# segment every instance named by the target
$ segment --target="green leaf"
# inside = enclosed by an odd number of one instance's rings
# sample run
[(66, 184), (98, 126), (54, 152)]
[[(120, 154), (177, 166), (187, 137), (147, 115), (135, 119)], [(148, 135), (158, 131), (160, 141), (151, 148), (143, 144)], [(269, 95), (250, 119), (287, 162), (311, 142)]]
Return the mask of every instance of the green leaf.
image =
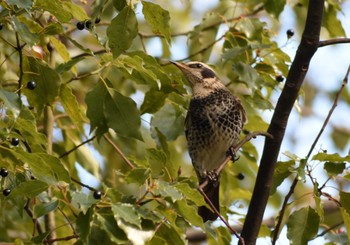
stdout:
[[(55, 50), (63, 59), (66, 62), (70, 61), (70, 55), (66, 47), (61, 41), (56, 38), (52, 36), (50, 36), (50, 41), (55, 48)], [(58, 71), (58, 69), (55, 70)]]
[(338, 10), (337, 12), (336, 8), (333, 5), (329, 4), (325, 9), (322, 25), (328, 30), (330, 36), (333, 37), (345, 37), (346, 35), (343, 27), (341, 22), (340, 21), (337, 17)]
[(85, 244), (87, 244), (87, 240), (90, 233), (93, 222), (93, 218), (94, 210), (93, 208), (89, 208), (85, 214), (82, 212), (80, 212), (77, 218), (76, 225), (76, 229), (77, 233), (79, 236), (79, 240), (83, 242)]
[(151, 120), (152, 132), (152, 136), (155, 138), (156, 135), (155, 128), (158, 128), (161, 133), (166, 136), (169, 141), (175, 140), (179, 136), (183, 134), (184, 134), (184, 121), (185, 123), (184, 111), (181, 107), (175, 104), (166, 104), (156, 113), (154, 115)]
[(72, 197), (71, 201), (72, 205), (74, 205), (78, 208), (85, 214), (88, 212), (91, 207), (92, 206), (99, 201), (100, 200), (98, 200), (94, 198), (92, 193), (87, 194), (80, 192), (79, 193), (75, 192), (73, 194), (72, 192)]
[(83, 129), (84, 117), (81, 110), (76, 98), (73, 94), (71, 89), (66, 85), (62, 83), (60, 90), (60, 95), (61, 103), (64, 108), (65, 111), (69, 117), (73, 122), (80, 130), (82, 133)]
[(24, 81), (28, 82), (31, 80), (35, 81), (37, 86), (34, 90), (24, 89), (23, 93), (24, 92), (27, 97), (30, 104), (34, 106), (40, 115), (45, 105), (51, 105), (55, 99), (58, 95), (61, 82), (61, 78), (57, 72), (51, 68), (45, 63), (40, 60), (32, 58), (33, 57), (28, 57), (25, 73), (26, 73)]
[(150, 2), (142, 1), (143, 8), (142, 11), (147, 22), (151, 27), (153, 33), (163, 35), (169, 45), (171, 42), (170, 23), (169, 25), (170, 17), (169, 12), (165, 10), (158, 5)]
[(54, 35), (62, 33), (63, 31), (62, 25), (59, 23), (50, 23), (44, 27), (41, 31), (40, 34), (49, 35)]
[(206, 61), (209, 59), (215, 38), (216, 38), (219, 25), (214, 24), (221, 21), (221, 17), (217, 14), (210, 12), (205, 16), (200, 24), (194, 27), (194, 30), (190, 33), (189, 40), (190, 41), (189, 46), (189, 51), (191, 55), (197, 54), (190, 58), (194, 60)]
[(67, 9), (63, 8), (62, 7), (63, 4), (61, 0), (52, 1), (42, 0), (36, 0), (35, 3), (34, 7), (38, 8), (42, 8), (41, 9), (49, 12), (55, 16), (59, 21), (65, 23), (69, 22), (72, 18), (73, 17), (69, 10), (68, 12)]
[(141, 220), (134, 206), (130, 204), (124, 203), (118, 203), (112, 205), (112, 210), (116, 219), (121, 219), (125, 222), (129, 224), (134, 225), (139, 228), (141, 229)]
[(330, 154), (321, 152), (317, 154), (312, 157), (312, 160), (317, 160), (323, 162), (339, 162), (337, 163), (344, 162), (350, 162), (350, 155), (344, 156), (346, 157), (341, 157), (338, 153)]
[(38, 43), (39, 41), (39, 36), (36, 34), (31, 32), (28, 27), (25, 23), (19, 21), (16, 17), (17, 16), (13, 16), (12, 19), (15, 31), (18, 32), (18, 33), (20, 37), (23, 41), (31, 46), (32, 46)]
[(346, 232), (348, 239), (349, 242), (350, 238), (350, 216), (348, 211), (342, 207), (340, 207), (340, 212), (342, 216), (345, 226), (347, 232)]
[(350, 213), (350, 193), (346, 192), (340, 191), (339, 196), (340, 194), (340, 202), (342, 206), (347, 212), (349, 215)]
[(179, 183), (175, 185), (177, 186), (176, 187), (182, 194), (187, 200), (191, 201), (197, 206), (201, 206), (206, 204), (203, 197), (198, 191), (196, 188), (189, 186), (189, 184), (185, 183)]
[(108, 43), (112, 51), (114, 58), (118, 57), (122, 52), (126, 50), (131, 46), (133, 39), (137, 36), (138, 30), (138, 23), (134, 11), (129, 7), (125, 7), (112, 21), (110, 25), (107, 29)]
[(33, 198), (35, 197), (44, 191), (45, 191), (48, 189), (48, 185), (44, 182), (39, 180), (33, 180), (29, 181), (26, 181), (21, 183), (12, 190), (11, 194), (11, 198), (13, 198), (19, 196), (25, 196), (29, 198)]
[(315, 210), (310, 207), (306, 207), (292, 213), (287, 223), (287, 236), (293, 244), (307, 244), (308, 241), (316, 235), (319, 227), (319, 223), (320, 219), (318, 215)]
[(17, 94), (13, 92), (10, 92), (0, 89), (0, 103), (1, 103), (3, 108), (12, 112), (15, 118), (17, 118), (20, 112), (21, 108), (21, 102)]
[(169, 242), (170, 240), (172, 244), (180, 245), (184, 245), (186, 244), (184, 238), (181, 238), (180, 234), (178, 234), (176, 230), (172, 228), (168, 227), (168, 225), (164, 224), (159, 227), (154, 236), (147, 244), (151, 245), (154, 244), (159, 244), (155, 242), (162, 242), (160, 243), (161, 245), (163, 240), (167, 242), (164, 244), (169, 244)]
[(239, 63), (233, 64), (233, 71), (235, 71), (239, 77), (240, 80), (245, 83), (255, 92), (255, 90), (259, 88), (264, 82), (259, 75), (256, 70), (249, 65), (241, 62), (237, 62)]
[(16, 5), (20, 8), (28, 9), (32, 7), (33, 3), (33, 1), (31, 0), (7, 0), (6, 2), (10, 5)]
[(121, 55), (112, 63), (123, 70), (127, 77), (141, 84), (145, 84), (150, 85), (153, 87), (158, 87), (157, 78), (155, 74), (144, 66), (144, 62), (142, 58), (136, 55), (131, 56), (127, 55)]
[(85, 98), (85, 101), (87, 105), (87, 110), (86, 114), (90, 121), (90, 133), (96, 128), (98, 127), (101, 134), (105, 133), (108, 129), (107, 122), (106, 118), (105, 118), (103, 109), (104, 101), (107, 95), (107, 91), (104, 86), (103, 82), (100, 81), (92, 90), (88, 92)]
[(163, 181), (159, 181), (158, 186), (158, 190), (161, 195), (165, 197), (170, 197), (173, 202), (175, 202), (179, 200), (183, 199), (183, 195), (182, 194), (175, 186), (170, 184), (167, 182)]
[(145, 97), (142, 105), (141, 106), (141, 114), (148, 113), (154, 113), (158, 111), (164, 104), (166, 97), (167, 99), (167, 94), (166, 94), (162, 91), (151, 89), (145, 95)]
[(270, 192), (270, 195), (274, 194), (276, 192), (277, 188), (286, 178), (290, 176), (290, 175), (293, 171), (293, 167), (295, 166), (295, 161), (293, 160), (289, 160), (291, 161), (283, 162), (277, 162), (275, 170), (273, 177), (273, 180)]
[(126, 0), (119, 0), (117, 1), (113, 1), (113, 6), (119, 11), (121, 11), (126, 5), (127, 7), (127, 3)]
[[(79, 57), (81, 58), (70, 59), (65, 63), (63, 63), (57, 66), (56, 69), (57, 72), (60, 73), (60, 74), (70, 70), (78, 63), (83, 60), (84, 60), (84, 57)], [(60, 54), (62, 57), (61, 53)], [(64, 53), (63, 55), (65, 55)]]
[(324, 218), (324, 210), (323, 203), (322, 203), (320, 194), (319, 187), (317, 182), (316, 181), (314, 185), (314, 189), (313, 191), (315, 203), (316, 209), (317, 212), (319, 217), (320, 217), (320, 221), (323, 222)]
[(90, 19), (88, 15), (86, 13), (84, 9), (80, 6), (72, 2), (65, 1), (64, 3), (63, 1), (63, 6), (64, 6), (66, 11), (73, 15), (74, 18), (80, 21), (84, 21), (85, 20)]
[(326, 170), (329, 175), (334, 176), (341, 174), (344, 170), (346, 166), (346, 163), (343, 162), (339, 163), (330, 162), (326, 162), (324, 165), (324, 169)]
[(135, 168), (131, 170), (130, 170), (125, 177), (125, 181), (128, 183), (138, 183), (139, 185), (143, 185), (148, 178), (150, 178), (151, 170), (148, 168)]
[(202, 227), (204, 226), (202, 218), (198, 215), (197, 209), (193, 206), (188, 205), (186, 201), (183, 199), (176, 201), (174, 205), (178, 213), (183, 217), (190, 223), (195, 226)]
[(286, 0), (266, 0), (264, 3), (264, 7), (267, 12), (271, 14), (278, 19), (278, 18), (280, 14), (283, 10), (285, 5), (286, 5)]
[(59, 201), (57, 200), (55, 200), (48, 203), (41, 203), (34, 206), (34, 212), (33, 217), (35, 218), (39, 218), (47, 214), (52, 211), (53, 211), (58, 207), (59, 203)]
[(112, 242), (113, 242), (117, 244), (126, 244), (128, 240), (128, 239), (126, 235), (122, 229), (120, 229), (114, 217), (114, 214), (109, 210), (105, 208), (96, 213), (96, 217), (100, 224), (100, 228), (107, 232), (108, 236)]
[(114, 89), (110, 88), (106, 88), (107, 90), (106, 96), (103, 103), (104, 107), (104, 115), (106, 119), (108, 127), (112, 128), (116, 133), (122, 136), (127, 137), (134, 138), (143, 141), (140, 131), (140, 127), (141, 123), (140, 113), (137, 108), (136, 103), (132, 99), (121, 94)]

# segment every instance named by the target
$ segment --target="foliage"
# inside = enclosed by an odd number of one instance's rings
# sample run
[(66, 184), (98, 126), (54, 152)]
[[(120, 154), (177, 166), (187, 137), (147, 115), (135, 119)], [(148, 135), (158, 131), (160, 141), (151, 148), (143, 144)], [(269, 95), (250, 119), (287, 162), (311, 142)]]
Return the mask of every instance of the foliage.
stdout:
[[(0, 2), (0, 99), (1, 105), (0, 166), (9, 170), (9, 176), (1, 177), (1, 190), (10, 189), (10, 195), (0, 196), (0, 242), (37, 243), (60, 241), (73, 244), (124, 244), (130, 241), (136, 244), (186, 244), (186, 231), (194, 226), (205, 230), (209, 244), (229, 244), (232, 238), (226, 227), (203, 223), (196, 210), (206, 202), (196, 189), (197, 183), (187, 156), (183, 125), (191, 94), (187, 82), (178, 70), (166, 61), (178, 55), (174, 49), (181, 43), (184, 60), (197, 60), (214, 64), (218, 75), (241, 100), (247, 112), (249, 120), (245, 127), (244, 133), (267, 129), (268, 121), (264, 115), (273, 111), (274, 100), (285, 84), (277, 76), (287, 77), (291, 58), (276, 41), (275, 34), (280, 28), (278, 20), (286, 7), (293, 9), (297, 22), (304, 23), (307, 6), (301, 1), (295, 5), (284, 0), (248, 1), (221, 1), (198, 17), (194, 14), (199, 1), (138, 1), (112, 0), (88, 1), (58, 0), (5, 0)], [(309, 159), (285, 151), (286, 158), (277, 163), (269, 205), (276, 219), (285, 193), (279, 187), (297, 176), (299, 183), (293, 201), (289, 203), (281, 223), (287, 227), (287, 238), (298, 245), (321, 236), (330, 243), (350, 240), (350, 193), (346, 191), (350, 178), (349, 169), (350, 157), (342, 152), (349, 144), (349, 131), (333, 126), (331, 135), (336, 153), (318, 152)], [(244, 220), (244, 213), (249, 204), (258, 168), (260, 145), (253, 141), (244, 145), (236, 162), (227, 166), (221, 177), (221, 214)], [(328, 1), (324, 16), (325, 37), (346, 36), (338, 15), (342, 7), (334, 1)], [(313, 99), (306, 89), (316, 89), (308, 82), (296, 104), (296, 108), (312, 106)], [(332, 215), (326, 211), (327, 200), (340, 206)], [(272, 227), (259, 235), (272, 237), (280, 232)], [(49, 213), (54, 213), (54, 231), (47, 229)], [(315, 169), (320, 165), (329, 179), (319, 178)], [(330, 182), (340, 191), (330, 194), (325, 189)], [(349, 90), (344, 90), (342, 102), (350, 104)], [(285, 34), (286, 46), (290, 45), (294, 37)], [(83, 23), (84, 30), (77, 29), (77, 23)], [(19, 145), (12, 144), (12, 139), (19, 139)], [(102, 190), (102, 196), (96, 195), (97, 190)]]

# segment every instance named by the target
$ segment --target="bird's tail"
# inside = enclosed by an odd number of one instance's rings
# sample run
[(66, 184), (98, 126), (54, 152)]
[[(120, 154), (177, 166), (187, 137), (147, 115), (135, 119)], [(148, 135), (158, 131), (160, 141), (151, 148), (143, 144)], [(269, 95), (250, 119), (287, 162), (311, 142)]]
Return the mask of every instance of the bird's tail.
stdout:
[[(204, 190), (203, 190), (216, 209), (216, 210), (220, 211), (219, 204), (219, 181), (215, 182), (210, 182), (205, 186)], [(209, 220), (213, 221), (217, 219), (218, 215), (213, 212), (205, 206), (201, 206), (198, 210), (198, 214), (202, 217), (204, 223), (205, 222), (208, 220)]]

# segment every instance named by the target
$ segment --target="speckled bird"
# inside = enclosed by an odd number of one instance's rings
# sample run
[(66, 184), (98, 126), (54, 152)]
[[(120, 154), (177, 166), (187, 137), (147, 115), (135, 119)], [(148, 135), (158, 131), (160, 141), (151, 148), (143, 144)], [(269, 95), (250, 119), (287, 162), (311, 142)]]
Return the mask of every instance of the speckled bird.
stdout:
[[(241, 104), (239, 99), (232, 94), (229, 90), (220, 80), (209, 66), (200, 62), (195, 61), (186, 63), (171, 62), (181, 70), (189, 82), (193, 92), (185, 122), (185, 132), (188, 143), (189, 154), (200, 184), (206, 179), (208, 175), (212, 175), (215, 171), (223, 162), (227, 156), (230, 147), (235, 146), (239, 140), (241, 131), (246, 120), (246, 116), (245, 111)], [(220, 176), (217, 176), (217, 180), (208, 182), (210, 183), (203, 190), (219, 212), (219, 190)], [(215, 220), (218, 216), (203, 205), (197, 210), (204, 222), (208, 220)]]

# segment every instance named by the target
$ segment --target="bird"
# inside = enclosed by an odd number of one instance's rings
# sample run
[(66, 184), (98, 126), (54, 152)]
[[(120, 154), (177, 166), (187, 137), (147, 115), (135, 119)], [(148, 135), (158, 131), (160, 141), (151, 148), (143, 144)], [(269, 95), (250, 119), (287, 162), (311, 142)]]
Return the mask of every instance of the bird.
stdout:
[[(187, 79), (192, 89), (192, 96), (185, 121), (185, 134), (187, 141), (189, 154), (200, 185), (206, 180), (208, 176), (212, 179), (204, 188), (203, 190), (218, 212), (220, 210), (219, 199), (219, 192), (220, 176), (215, 176), (215, 171), (224, 161), (228, 156), (230, 148), (239, 142), (241, 132), (243, 127), (247, 120), (246, 113), (239, 99), (231, 93), (229, 89), (223, 84), (211, 67), (202, 62), (192, 61), (185, 63), (171, 61), (171, 63), (178, 67)], [(209, 220), (213, 221), (217, 219), (218, 215), (205, 206), (198, 207), (198, 213), (202, 218), (204, 223)]]

